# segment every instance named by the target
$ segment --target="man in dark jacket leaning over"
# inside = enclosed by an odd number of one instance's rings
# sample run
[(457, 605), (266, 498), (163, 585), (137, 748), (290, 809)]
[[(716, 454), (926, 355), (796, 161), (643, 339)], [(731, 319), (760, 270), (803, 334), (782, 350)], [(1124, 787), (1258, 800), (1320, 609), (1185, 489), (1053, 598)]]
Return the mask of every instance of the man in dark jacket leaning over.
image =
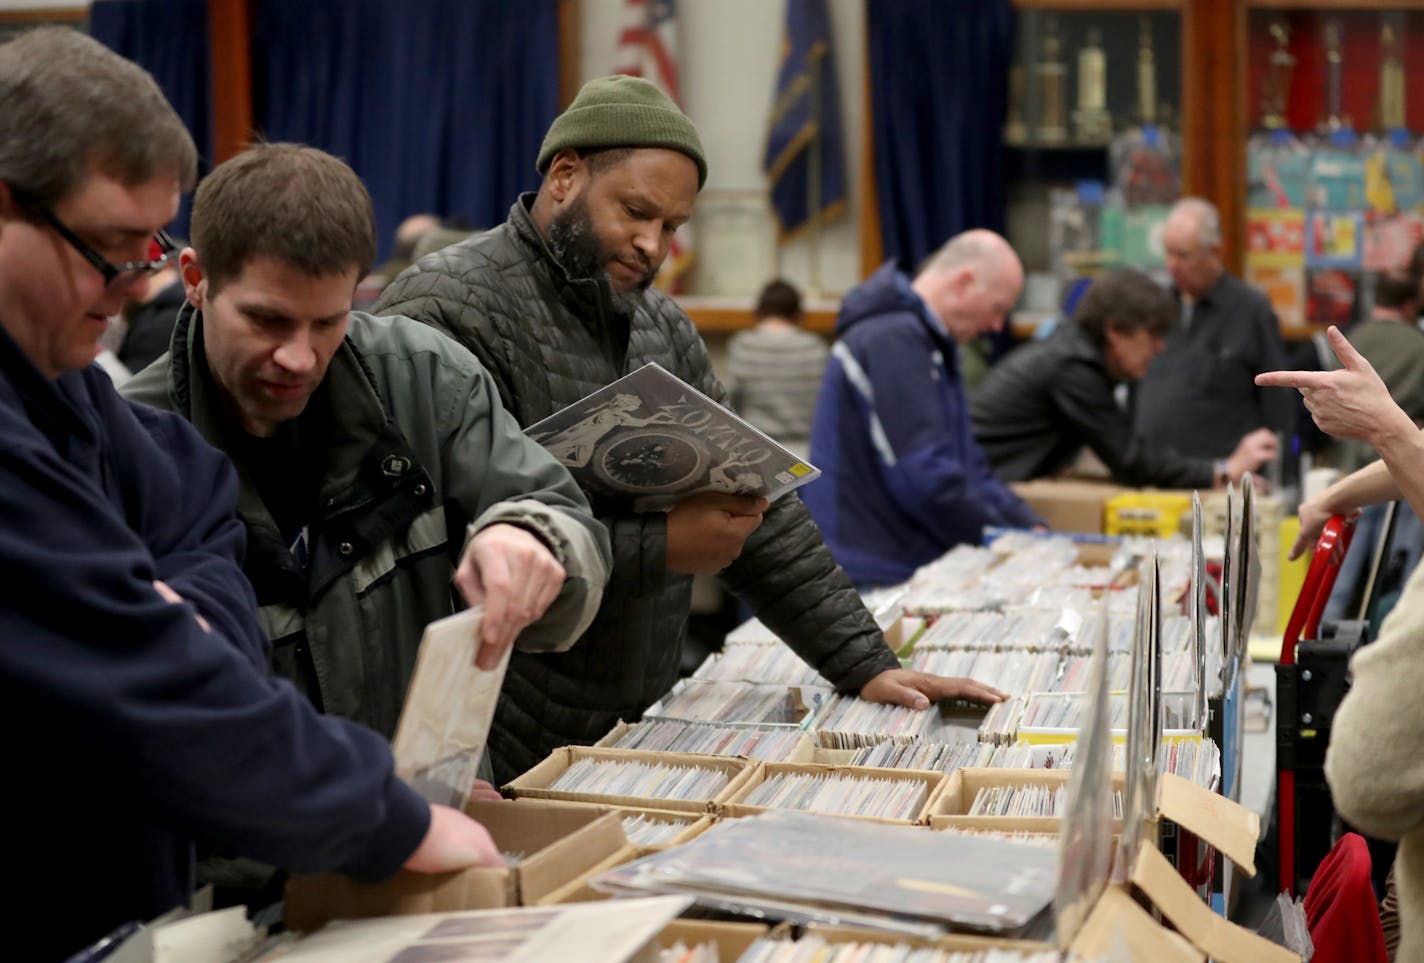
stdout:
[(1168, 293), (1143, 273), (1121, 268), (1095, 281), (1081, 299), (1072, 319), (1043, 340), (1023, 345), (994, 367), (971, 399), (973, 431), (997, 475), (1010, 482), (1055, 475), (1070, 467), (1084, 446), (1090, 447), (1122, 485), (1207, 488), (1233, 481), (1273, 457), (1276, 445), (1273, 433), (1263, 428), (1244, 437), (1229, 458), (1219, 461), (1177, 453), (1167, 438), (1150, 438), (1135, 432), (1130, 414), (1114, 398), (1115, 384), (1137, 382), (1164, 347), (1164, 339), (1175, 323), (1175, 307)]
[[(238, 486), (231, 465), (179, 417), (125, 402), (93, 362), (108, 318), (166, 261), (148, 254), (196, 173), (198, 152), (152, 77), (79, 32), (40, 28), (0, 46), (0, 438), (0, 728), (11, 734), (6, 757), (15, 775), (0, 804), (0, 821), (11, 827), (5, 857), (25, 878), (7, 897), (7, 959), (62, 960), (128, 920), (146, 920), (187, 900), (193, 888), (194, 837), (289, 868), (381, 878), (405, 867), (428, 872), (502, 861), (487, 832), (454, 809), (429, 805), (394, 775), (389, 746), (376, 732), (319, 713), (287, 683), (271, 677), (251, 590), (239, 567), (244, 531), (233, 510)], [(55, 898), (92, 866), (102, 870), (82, 898), (67, 901), (57, 926)]]
[(170, 351), (124, 387), (128, 398), (180, 413), (234, 460), (242, 486), (239, 507), (250, 536), (246, 569), (256, 589), (277, 672), (292, 679), (323, 709), (393, 734), (425, 624), (453, 612), (451, 576), (466, 602), (486, 607), (478, 663), (491, 668), (517, 635), (521, 648), (566, 649), (593, 618), (608, 571), (607, 538), (570, 475), (505, 413), (488, 373), (468, 351), (424, 325), (399, 317), (376, 318), (350, 309), (352, 293), (375, 255), (375, 221), (369, 194), (347, 164), (312, 147), (261, 144), (219, 166), (200, 185), (193, 202), (192, 246), (181, 253), (180, 269), (191, 308), (177, 323)]
[[(544, 178), (538, 194), (519, 197), (504, 225), (420, 260), (387, 288), (376, 308), (425, 320), (457, 337), (485, 362), (509, 408), (526, 427), (652, 360), (721, 402), (727, 395), (711, 371), (707, 350), (691, 321), (670, 297), (650, 287), (677, 227), (688, 220), (707, 171), (697, 130), (672, 101), (643, 79), (614, 77), (591, 81), (550, 128), (535, 165)], [(525, 770), (558, 745), (596, 741), (620, 719), (635, 718), (675, 682), (689, 609), (692, 574), (713, 573), (817, 670), (840, 688), (876, 701), (927, 707), (933, 699), (963, 696), (993, 701), (999, 694), (975, 683), (903, 671), (797, 498), (787, 497), (768, 508), (764, 500), (717, 493), (688, 497), (667, 513), (634, 513), (627, 504), (593, 504), (612, 537), (615, 567), (602, 608), (578, 645), (562, 655), (513, 655), (490, 742), (496, 777), (505, 780)]]

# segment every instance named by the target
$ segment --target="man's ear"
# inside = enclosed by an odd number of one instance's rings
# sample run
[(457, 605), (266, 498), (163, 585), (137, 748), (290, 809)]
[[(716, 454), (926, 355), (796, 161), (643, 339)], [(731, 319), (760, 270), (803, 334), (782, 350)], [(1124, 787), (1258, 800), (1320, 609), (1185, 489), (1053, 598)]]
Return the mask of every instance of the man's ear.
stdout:
[(179, 270), (188, 302), (196, 309), (203, 310), (208, 288), (208, 281), (202, 268), (196, 250), (191, 247), (185, 247), (179, 255)]
[(588, 177), (587, 164), (575, 149), (567, 148), (556, 154), (550, 163), (546, 176), (546, 181), (551, 199), (561, 204), (573, 198)]

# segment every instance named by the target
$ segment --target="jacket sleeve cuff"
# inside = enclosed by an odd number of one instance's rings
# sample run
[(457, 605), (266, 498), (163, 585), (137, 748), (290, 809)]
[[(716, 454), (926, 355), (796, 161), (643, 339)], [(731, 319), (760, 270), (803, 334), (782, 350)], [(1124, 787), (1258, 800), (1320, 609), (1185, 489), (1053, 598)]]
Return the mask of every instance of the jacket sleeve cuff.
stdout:
[(386, 806), (386, 817), (381, 828), (362, 852), (359, 860), (344, 868), (346, 873), (356, 879), (368, 882), (383, 880), (395, 874), (414, 853), (423, 841), (429, 829), (431, 820), (429, 804), (404, 782), (392, 776)]
[(881, 673), (889, 670), (902, 668), (899, 661), (887, 643), (883, 643), (869, 656), (856, 664), (846, 673), (834, 682), (836, 691), (845, 694), (857, 694), (862, 687)]
[(474, 536), (484, 529), (496, 524), (510, 524), (528, 531), (540, 540), (550, 551), (558, 562), (567, 569), (572, 552), (568, 533), (554, 520), (554, 514), (546, 505), (528, 499), (505, 501), (493, 505), (468, 525), (464, 545), (461, 553), (462, 557)]

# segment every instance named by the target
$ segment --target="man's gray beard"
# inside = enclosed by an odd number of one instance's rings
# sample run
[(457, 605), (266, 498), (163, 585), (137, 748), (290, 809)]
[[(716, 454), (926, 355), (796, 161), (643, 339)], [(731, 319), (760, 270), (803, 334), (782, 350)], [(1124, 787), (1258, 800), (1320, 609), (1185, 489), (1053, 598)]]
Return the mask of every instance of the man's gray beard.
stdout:
[(617, 289), (604, 265), (606, 261), (584, 201), (581, 196), (563, 212), (553, 218), (549, 226), (548, 245), (552, 254), (573, 280), (594, 280), (602, 283), (609, 291), (615, 312), (631, 316), (642, 303), (644, 294), (652, 281), (651, 276), (631, 290), (624, 292)]

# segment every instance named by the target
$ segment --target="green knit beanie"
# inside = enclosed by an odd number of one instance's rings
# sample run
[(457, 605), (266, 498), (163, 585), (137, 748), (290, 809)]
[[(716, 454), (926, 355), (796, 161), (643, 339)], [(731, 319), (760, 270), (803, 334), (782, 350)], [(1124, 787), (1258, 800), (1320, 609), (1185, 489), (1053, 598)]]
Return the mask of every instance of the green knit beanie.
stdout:
[(645, 79), (624, 75), (615, 75), (588, 81), (580, 90), (569, 108), (553, 121), (543, 141), (536, 163), (537, 172), (545, 174), (554, 156), (564, 149), (635, 148), (664, 148), (679, 151), (693, 160), (697, 167), (699, 191), (704, 184), (708, 172), (698, 131), (677, 105), (655, 85)]

